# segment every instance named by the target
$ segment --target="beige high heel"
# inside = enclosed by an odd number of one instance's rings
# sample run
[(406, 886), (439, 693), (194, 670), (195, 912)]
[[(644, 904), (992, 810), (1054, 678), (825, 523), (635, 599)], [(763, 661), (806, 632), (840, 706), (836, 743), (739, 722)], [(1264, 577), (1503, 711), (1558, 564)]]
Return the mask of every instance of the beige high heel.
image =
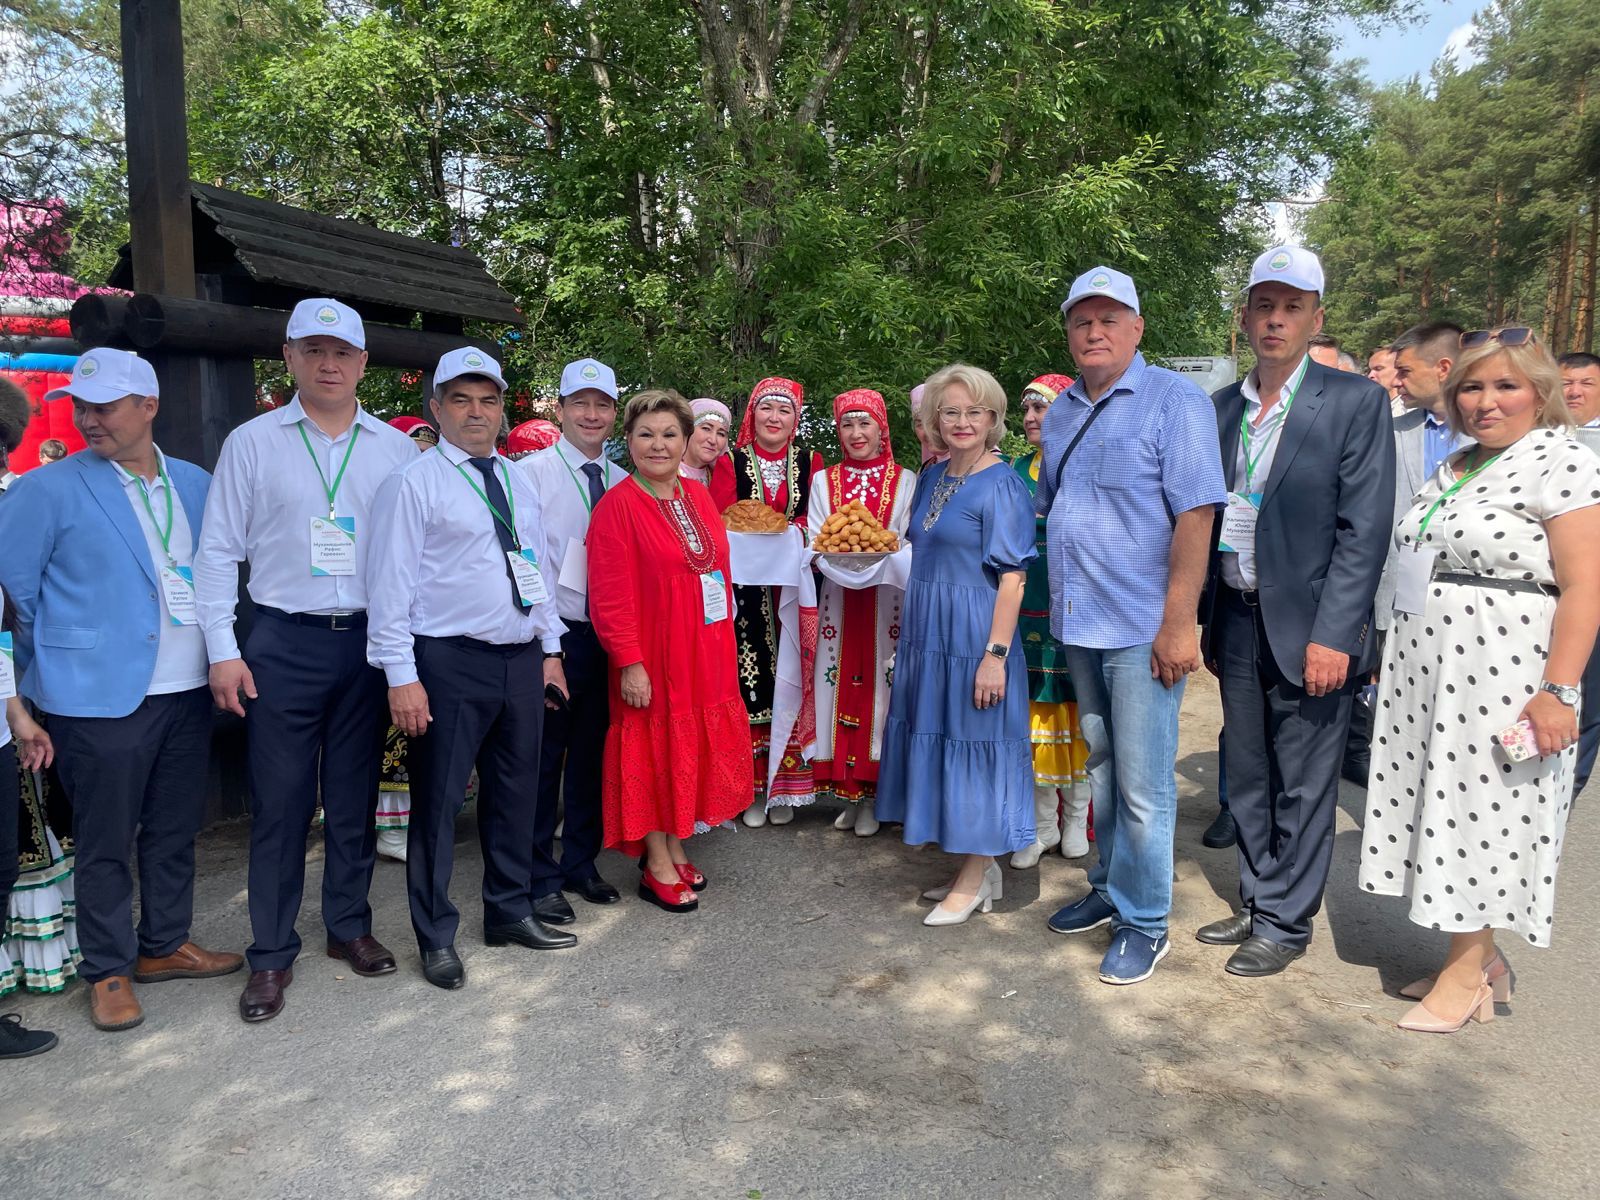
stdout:
[[(1497, 948), (1494, 956), (1484, 970), (1485, 983), (1491, 986), (1494, 1002), (1501, 1004), (1509, 1003), (1514, 989), (1514, 975), (1502, 954)], [(1397, 994), (1402, 997), (1420, 1001), (1431, 991), (1437, 980), (1436, 974), (1418, 980), (1399, 990)]]
[(1470, 1021), (1488, 1023), (1494, 1019), (1493, 994), (1489, 985), (1480, 985), (1473, 1002), (1460, 1020), (1452, 1021), (1439, 1017), (1420, 1003), (1396, 1024), (1399, 1029), (1410, 1031), (1436, 1033), (1457, 1033)]
[[(995, 860), (985, 870), (985, 881), (989, 886), (991, 899), (995, 901), (1003, 900), (1003, 877), (999, 864)], [(922, 893), (922, 898), (938, 903), (946, 899), (952, 889), (948, 884), (940, 887), (929, 889)]]
[(990, 912), (992, 908), (991, 884), (986, 878), (969, 903), (961, 909), (954, 911), (948, 911), (941, 907), (936, 907), (928, 913), (923, 922), (925, 926), (950, 926), (965, 923), (975, 911)]

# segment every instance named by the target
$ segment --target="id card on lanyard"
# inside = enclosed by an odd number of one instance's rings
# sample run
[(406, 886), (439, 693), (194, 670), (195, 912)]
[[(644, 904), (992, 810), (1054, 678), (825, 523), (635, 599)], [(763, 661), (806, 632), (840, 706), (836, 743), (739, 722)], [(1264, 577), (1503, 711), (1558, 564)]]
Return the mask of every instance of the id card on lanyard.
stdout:
[(550, 597), (535, 553), (532, 549), (524, 548), (506, 552), (522, 605), (527, 608), (544, 602)]
[(1458, 479), (1431, 504), (1421, 521), (1416, 541), (1401, 548), (1397, 557), (1393, 611), (1420, 616), (1424, 611), (1438, 551), (1434, 545), (1424, 540), (1431, 521), (1444, 505), (1469, 482), (1495, 462), (1500, 455), (1496, 454)]
[(151, 525), (160, 540), (166, 563), (158, 572), (162, 595), (170, 624), (174, 626), (193, 626), (198, 624), (192, 567), (178, 565), (171, 546), (175, 517), (172, 484), (165, 471), (163, 459), (157, 457), (157, 466), (165, 500), (164, 523), (157, 519), (143, 478), (134, 478)]
[(309, 567), (312, 577), (353, 576), (356, 572), (356, 525), (354, 516), (336, 517), (336, 498), (350, 462), (361, 430), (359, 422), (351, 427), (349, 441), (337, 473), (330, 484), (307, 434), (303, 421), (296, 426), (323, 487), (327, 502), (327, 518), (311, 517), (310, 522)]
[[(17, 693), (14, 654), (13, 634), (9, 632), (0, 632), (0, 703), (15, 697)], [(0, 720), (5, 719), (0, 714)]]
[[(1255, 489), (1254, 478), (1258, 467), (1284, 427), (1309, 365), (1307, 357), (1292, 380), (1287, 396), (1274, 414), (1253, 430), (1248, 419), (1248, 404), (1240, 419), (1240, 441), (1245, 463), (1244, 488), (1238, 491), (1230, 491), (1219, 537), (1218, 550), (1225, 553), (1254, 552), (1256, 533), (1264, 491)], [(1252, 431), (1259, 441), (1259, 447), (1253, 457), (1251, 453)]]
[(719, 569), (699, 576), (702, 592), (704, 624), (709, 625), (728, 619), (729, 614), (726, 581), (723, 574)]

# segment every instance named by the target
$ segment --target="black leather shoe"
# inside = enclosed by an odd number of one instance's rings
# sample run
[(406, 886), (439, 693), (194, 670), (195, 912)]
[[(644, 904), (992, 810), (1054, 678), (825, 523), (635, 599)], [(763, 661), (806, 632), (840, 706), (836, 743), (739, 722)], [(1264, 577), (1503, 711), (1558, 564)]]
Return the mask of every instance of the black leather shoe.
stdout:
[(592, 904), (607, 905), (618, 903), (621, 899), (620, 891), (600, 877), (596, 875), (583, 880), (565, 883), (563, 891), (576, 893), (584, 900)]
[(1275, 942), (1260, 936), (1250, 936), (1230, 957), (1225, 966), (1226, 972), (1243, 977), (1264, 977), (1280, 973), (1291, 963), (1305, 954), (1304, 949)]
[(424, 977), (433, 985), (448, 990), (458, 989), (464, 985), (466, 977), (464, 966), (453, 945), (434, 950), (423, 950), (421, 954)]
[(532, 917), (527, 917), (515, 923), (507, 925), (485, 926), (484, 935), (486, 944), (490, 946), (500, 946), (513, 943), (535, 950), (551, 950), (569, 948), (576, 945), (578, 940), (574, 934), (553, 930)]
[(1237, 826), (1234, 818), (1229, 810), (1223, 808), (1203, 834), (1201, 840), (1203, 846), (1215, 849), (1227, 848), (1236, 844), (1237, 838)]
[(1198, 929), (1195, 936), (1197, 940), (1203, 943), (1215, 945), (1241, 945), (1251, 937), (1252, 917), (1249, 912), (1241, 910), (1228, 917), (1205, 925)]
[(569, 902), (559, 892), (539, 898), (533, 902), (533, 914), (541, 922), (552, 925), (564, 925), (574, 923), (576, 919), (575, 913)]

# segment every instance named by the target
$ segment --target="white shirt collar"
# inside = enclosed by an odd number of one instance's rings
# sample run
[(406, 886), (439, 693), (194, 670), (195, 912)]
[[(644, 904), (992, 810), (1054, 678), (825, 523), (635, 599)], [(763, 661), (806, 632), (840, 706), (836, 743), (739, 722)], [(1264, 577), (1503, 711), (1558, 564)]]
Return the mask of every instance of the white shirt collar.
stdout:
[(144, 481), (127, 470), (120, 464), (114, 461), (110, 464), (119, 476), (119, 481), (126, 487), (132, 484), (137, 480), (144, 483), (147, 488), (154, 488), (163, 486), (162, 478), (166, 471), (165, 456), (158, 446), (154, 446), (158, 464), (158, 470), (157, 477), (150, 481)]
[[(448, 461), (455, 465), (459, 465), (471, 461), (474, 456), (441, 435), (437, 449)], [(496, 451), (487, 456), (493, 459), (498, 459), (502, 456)]]
[[(1261, 403), (1258, 378), (1258, 368), (1252, 368), (1241, 385), (1241, 393), (1246, 400), (1249, 407), (1259, 407)], [(1302, 361), (1290, 375), (1284, 386), (1286, 388), (1295, 383), (1297, 376), (1303, 381), (1303, 374), (1309, 368), (1309, 354), (1302, 357)], [(1287, 397), (1280, 394), (1280, 402)]]
[(563, 433), (556, 445), (567, 458), (575, 459), (580, 463), (601, 463), (603, 470), (609, 462), (605, 455), (603, 442), (599, 451), (593, 456), (586, 455)]
[[(280, 423), (286, 425), (304, 421), (316, 428), (315, 422), (310, 419), (303, 406), (297, 392), (288, 404), (278, 410)], [(369, 431), (376, 432), (383, 424), (365, 410), (358, 400), (355, 419), (352, 424), (365, 426)]]

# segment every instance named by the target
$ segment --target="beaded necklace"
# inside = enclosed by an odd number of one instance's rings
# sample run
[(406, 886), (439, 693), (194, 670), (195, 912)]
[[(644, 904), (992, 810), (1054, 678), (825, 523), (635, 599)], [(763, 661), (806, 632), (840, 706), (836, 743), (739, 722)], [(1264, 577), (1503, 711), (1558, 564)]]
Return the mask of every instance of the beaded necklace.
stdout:
[(716, 568), (716, 547), (695, 506), (686, 502), (682, 488), (676, 487), (673, 495), (665, 499), (658, 496), (651, 485), (635, 473), (634, 480), (654, 500), (658, 510), (672, 531), (690, 570), (699, 575), (706, 575)]

